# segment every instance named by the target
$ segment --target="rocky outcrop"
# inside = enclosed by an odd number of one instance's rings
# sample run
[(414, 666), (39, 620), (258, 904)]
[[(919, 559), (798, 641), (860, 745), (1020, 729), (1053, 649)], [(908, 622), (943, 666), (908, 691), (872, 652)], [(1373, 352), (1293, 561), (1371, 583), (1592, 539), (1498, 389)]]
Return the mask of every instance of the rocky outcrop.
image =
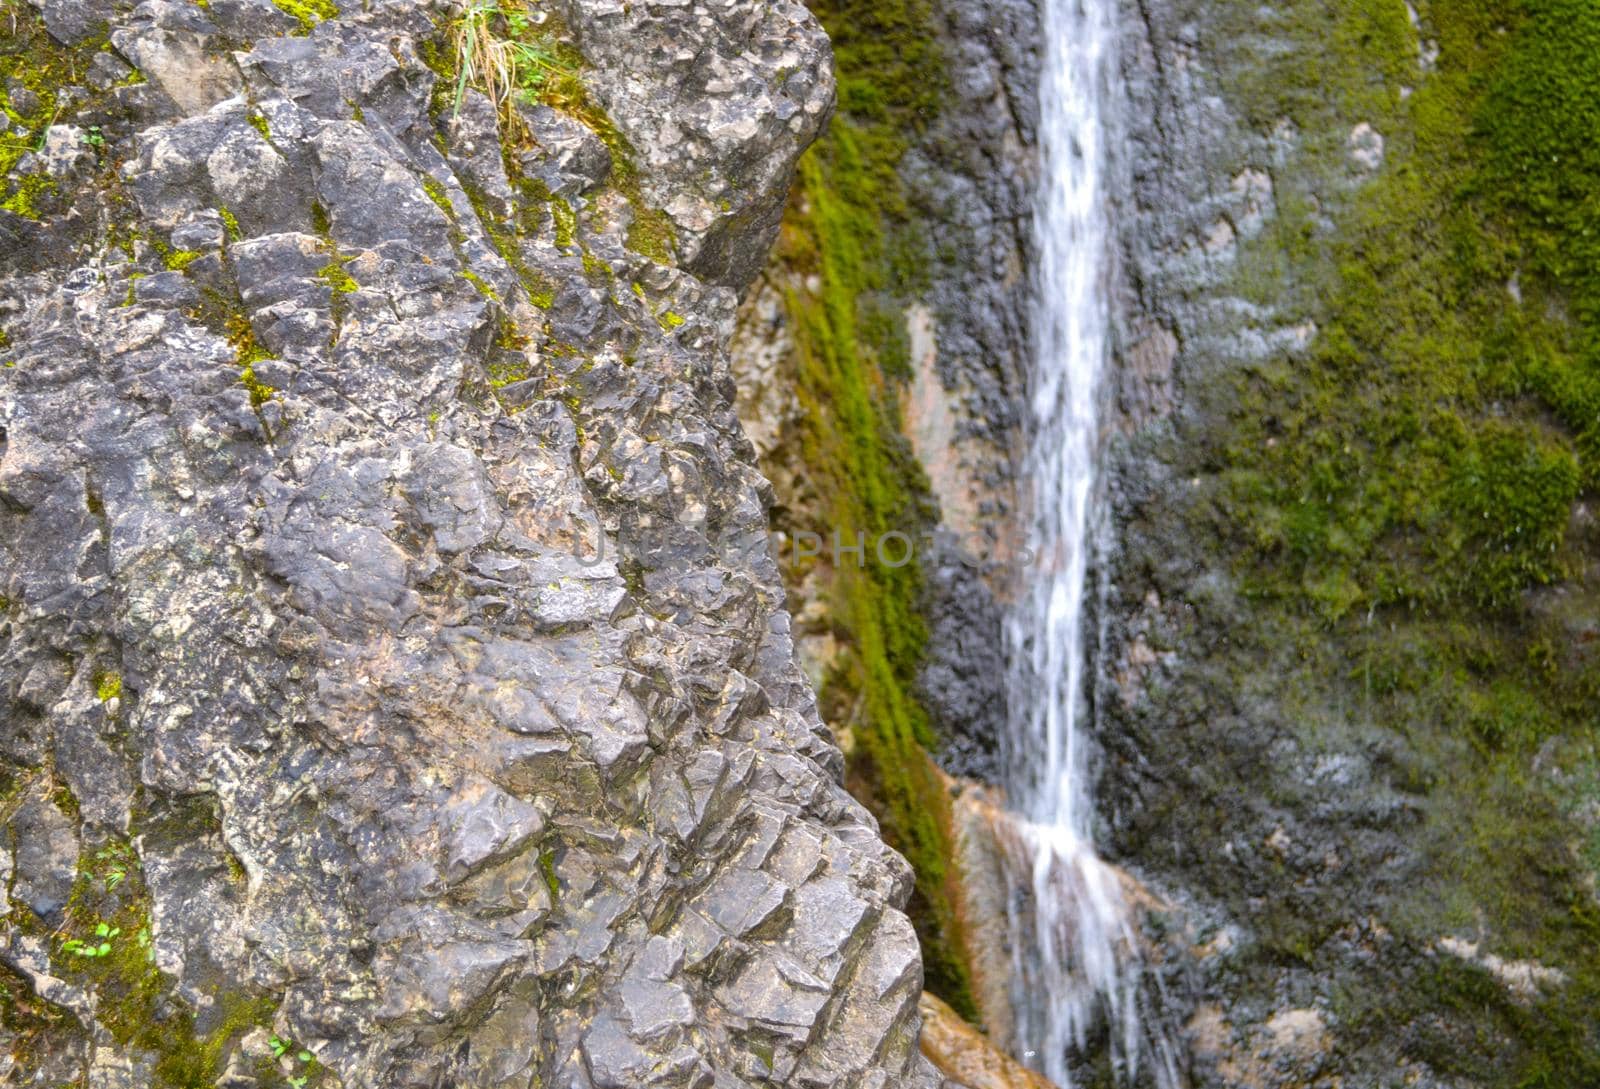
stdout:
[(639, 155), (644, 197), (665, 211), (675, 229), (680, 264), (706, 282), (742, 289), (761, 268), (777, 231), (797, 155), (813, 139), (833, 105), (834, 87), (830, 65), (819, 62), (816, 23), (798, 0), (768, 5), (708, 3), (683, 12), (675, 5), (654, 6), (567, 0), (562, 8), (586, 58), (607, 74), (592, 87), (615, 124)]
[[(0, 217), (0, 783), (5, 789), (2, 1076), (16, 1084), (417, 1086), (933, 1087), (941, 1080), (916, 1052), (920, 956), (902, 905), (911, 875), (838, 781), (840, 762), (795, 663), (780, 578), (764, 547), (767, 490), (737, 423), (725, 350), (739, 288), (768, 239), (796, 155), (822, 125), (831, 94), (826, 39), (797, 5), (734, 1), (654, 7), (571, 0), (561, 10), (588, 67), (576, 75), (626, 139), (603, 147), (592, 104), (519, 105), (532, 140), (505, 140), (493, 104), (472, 90), (454, 101), (447, 10), (396, 0), (340, 15), (317, 4), (143, 2), (132, 13), (54, 0), (15, 16), (27, 49), (7, 51), (9, 102), (44, 149), (16, 160)], [(660, 208), (673, 221), (680, 263), (629, 249), (629, 226)], [(70, 27), (110, 17), (110, 36), (72, 44)], [(632, 153), (638, 184), (620, 184), (615, 158)]]

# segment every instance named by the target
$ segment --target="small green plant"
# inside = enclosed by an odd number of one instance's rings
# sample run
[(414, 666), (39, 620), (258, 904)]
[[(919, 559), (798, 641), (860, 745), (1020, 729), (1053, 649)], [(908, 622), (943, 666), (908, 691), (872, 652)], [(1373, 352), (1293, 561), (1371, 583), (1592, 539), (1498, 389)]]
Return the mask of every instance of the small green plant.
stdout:
[(453, 111), (459, 113), (468, 85), (477, 86), (493, 101), (509, 129), (516, 131), (521, 125), (512, 106), (514, 95), (530, 101), (553, 76), (572, 74), (568, 68), (557, 61), (554, 50), (543, 42), (529, 40), (536, 23), (527, 8), (514, 0), (469, 0), (451, 32), (457, 71)]
[(101, 876), (107, 893), (114, 891), (127, 877), (131, 856), (129, 848), (123, 843), (113, 843), (97, 851), (93, 857), (100, 864)]
[(315, 1056), (309, 1051), (297, 1046), (292, 1040), (273, 1034), (268, 1041), (274, 1058), (281, 1061), (292, 1054), (292, 1062), (296, 1064), (296, 1073), (286, 1077), (288, 1084), (296, 1089), (301, 1089), (308, 1084), (310, 1077), (317, 1069)]
[(102, 150), (106, 142), (100, 125), (93, 125), (88, 128), (81, 137), (82, 143), (98, 151)]
[(111, 953), (114, 941), (121, 933), (121, 928), (102, 922), (97, 925), (93, 939), (86, 941), (78, 939), (68, 939), (62, 943), (61, 952), (84, 958), (103, 958)]
[(297, 1047), (292, 1040), (278, 1036), (275, 1034), (270, 1037), (269, 1043), (275, 1058), (281, 1058), (293, 1051), (298, 1062), (307, 1063), (313, 1062), (314, 1056), (308, 1051)]

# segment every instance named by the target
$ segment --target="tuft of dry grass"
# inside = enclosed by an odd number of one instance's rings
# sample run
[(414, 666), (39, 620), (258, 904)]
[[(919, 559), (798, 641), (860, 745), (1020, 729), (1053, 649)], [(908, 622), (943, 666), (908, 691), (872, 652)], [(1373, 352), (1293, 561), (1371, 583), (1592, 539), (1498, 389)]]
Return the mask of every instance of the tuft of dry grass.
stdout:
[(462, 12), (451, 28), (451, 40), (456, 57), (457, 77), (453, 107), (458, 113), (468, 85), (481, 89), (494, 103), (508, 129), (514, 133), (522, 126), (513, 107), (517, 98), (532, 99), (552, 78), (572, 75), (556, 58), (552, 47), (533, 38), (544, 19), (543, 13), (536, 13), (519, 0), (467, 0)]

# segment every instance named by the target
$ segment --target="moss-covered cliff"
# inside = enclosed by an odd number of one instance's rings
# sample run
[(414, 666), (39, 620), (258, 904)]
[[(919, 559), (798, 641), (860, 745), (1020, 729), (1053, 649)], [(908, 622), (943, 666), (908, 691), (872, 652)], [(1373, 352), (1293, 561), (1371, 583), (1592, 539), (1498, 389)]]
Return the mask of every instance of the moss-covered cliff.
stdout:
[[(1129, 242), (1136, 315), (1170, 334), (1156, 405), (1134, 403), (1113, 491), (1123, 540), (1105, 570), (1110, 624), (1100, 705), (1109, 762), (1104, 793), (1120, 853), (1197, 899), (1225, 942), (1203, 966), (1204, 989), (1235, 1026), (1260, 1025), (1286, 1006), (1310, 1009), (1329, 1029), (1328, 1045), (1295, 1071), (1373, 1077), (1380, 1069), (1489, 1085), (1579, 1085), (1600, 1079), (1598, 942), (1595, 727), (1600, 720), (1595, 527), (1600, 360), (1595, 357), (1599, 10), (1587, 2), (1351, 3), (1141, 5), (1157, 68), (1137, 95), (1136, 222), (1178, 221), (1162, 242)], [(1160, 161), (1180, 178), (1163, 186), (1143, 173)], [(1233, 1045), (1208, 1047), (1214, 1076)]]

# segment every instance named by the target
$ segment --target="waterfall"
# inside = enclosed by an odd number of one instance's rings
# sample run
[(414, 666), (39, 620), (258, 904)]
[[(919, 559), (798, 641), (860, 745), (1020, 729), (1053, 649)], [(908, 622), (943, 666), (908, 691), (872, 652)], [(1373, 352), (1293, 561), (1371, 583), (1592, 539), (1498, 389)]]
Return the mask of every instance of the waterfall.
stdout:
[(1009, 823), (1005, 853), (1018, 889), (1010, 915), (1015, 1016), (1020, 1054), (1061, 1086), (1069, 1085), (1068, 1051), (1082, 1049), (1098, 1024), (1109, 1028), (1111, 1060), (1127, 1084), (1144, 1072), (1159, 1086), (1177, 1085), (1172, 1049), (1144, 1025), (1140, 951), (1118, 875), (1094, 853), (1081, 718), (1086, 707), (1084, 602), (1094, 498), (1100, 380), (1108, 354), (1110, 231), (1106, 191), (1107, 128), (1115, 100), (1115, 0), (1044, 0), (1040, 133), (1042, 168), (1035, 218), (1038, 246), (1035, 307), (1036, 354), (1031, 401), (1033, 437), (1022, 477), (1032, 488), (1031, 550), (1034, 557), (1009, 623), (1010, 709), (1007, 743), (1007, 796), (1017, 819)]

